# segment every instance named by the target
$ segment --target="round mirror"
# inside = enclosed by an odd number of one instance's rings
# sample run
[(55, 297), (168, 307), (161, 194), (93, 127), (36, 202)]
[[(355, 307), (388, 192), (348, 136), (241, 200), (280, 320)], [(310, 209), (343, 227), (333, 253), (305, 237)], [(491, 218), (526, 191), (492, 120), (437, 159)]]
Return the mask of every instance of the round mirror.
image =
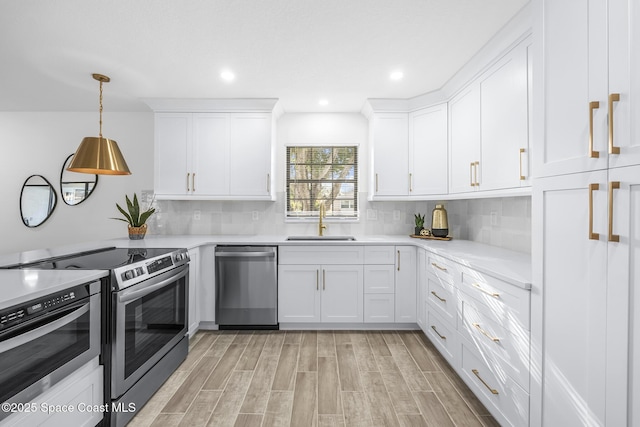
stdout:
[(70, 154), (67, 158), (63, 165), (60, 180), (60, 189), (63, 201), (68, 205), (76, 205), (84, 201), (91, 195), (97, 184), (98, 180), (98, 175), (93, 175), (68, 171), (67, 169), (72, 160), (74, 154)]
[(48, 219), (55, 208), (57, 201), (57, 197), (53, 187), (45, 178), (40, 175), (33, 175), (27, 178), (22, 188), (20, 199), (20, 205), (21, 217), (24, 224), (29, 227), (36, 227), (42, 224)]

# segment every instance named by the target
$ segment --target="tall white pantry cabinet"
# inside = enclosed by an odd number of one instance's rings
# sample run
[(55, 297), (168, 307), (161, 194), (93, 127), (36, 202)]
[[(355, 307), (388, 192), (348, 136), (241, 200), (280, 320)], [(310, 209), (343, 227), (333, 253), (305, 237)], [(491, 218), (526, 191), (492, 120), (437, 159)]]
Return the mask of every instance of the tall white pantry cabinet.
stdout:
[(531, 426), (640, 426), (640, 27), (640, 3), (636, 0), (535, 0), (535, 18), (533, 166), (533, 270), (531, 346)]

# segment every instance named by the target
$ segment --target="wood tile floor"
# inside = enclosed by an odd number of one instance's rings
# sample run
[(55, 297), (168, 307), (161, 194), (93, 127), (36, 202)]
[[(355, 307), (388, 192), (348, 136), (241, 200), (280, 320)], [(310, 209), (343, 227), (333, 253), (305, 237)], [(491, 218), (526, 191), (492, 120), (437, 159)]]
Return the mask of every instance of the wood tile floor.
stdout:
[(129, 427), (148, 426), (249, 426), (319, 426), (498, 426), (496, 422), (420, 331), (200, 331), (192, 338), (188, 358), (129, 423)]

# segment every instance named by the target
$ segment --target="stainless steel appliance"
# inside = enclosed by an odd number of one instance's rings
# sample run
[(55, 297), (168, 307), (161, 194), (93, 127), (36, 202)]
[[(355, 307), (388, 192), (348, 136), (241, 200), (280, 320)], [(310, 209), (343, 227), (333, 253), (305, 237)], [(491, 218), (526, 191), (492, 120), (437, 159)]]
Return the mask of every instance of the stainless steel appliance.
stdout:
[[(8, 408), (14, 407), (19, 408), (67, 377), (88, 362), (100, 355), (101, 339), (101, 313), (100, 282), (96, 281), (29, 300), (0, 311), (0, 402), (11, 404)], [(0, 421), (12, 413), (5, 411), (7, 406), (3, 404), (0, 413)]]
[(220, 329), (278, 329), (277, 314), (277, 247), (259, 246), (217, 246), (215, 251), (216, 285), (216, 302), (215, 306), (216, 322)]
[(104, 290), (103, 307), (104, 341), (103, 356), (105, 367), (105, 395), (110, 412), (106, 414), (106, 425), (123, 426), (136, 414), (128, 408), (140, 409), (186, 357), (188, 350), (188, 287), (189, 257), (186, 249), (118, 248), (106, 248), (20, 265), (15, 268), (53, 269), (110, 270), (110, 275)]

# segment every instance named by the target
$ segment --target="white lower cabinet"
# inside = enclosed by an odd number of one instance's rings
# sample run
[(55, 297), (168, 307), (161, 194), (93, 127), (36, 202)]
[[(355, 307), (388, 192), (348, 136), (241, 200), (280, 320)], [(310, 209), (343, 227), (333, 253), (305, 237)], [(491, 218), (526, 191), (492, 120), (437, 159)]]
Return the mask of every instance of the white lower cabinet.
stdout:
[(364, 251), (364, 323), (395, 323), (395, 281), (394, 246), (365, 246)]
[(416, 275), (417, 297), (417, 323), (421, 330), (426, 333), (427, 327), (427, 294), (428, 290), (427, 275), (427, 254), (426, 250), (422, 248), (417, 248), (417, 268)]
[(350, 323), (363, 322), (363, 265), (280, 265), (278, 271), (278, 318), (280, 323), (295, 322), (327, 322)]
[[(214, 252), (215, 246), (211, 245), (206, 245), (199, 248), (197, 272), (198, 276), (196, 290), (197, 288), (197, 297), (194, 302), (196, 306), (194, 316), (199, 319), (198, 329), (216, 329), (215, 320), (215, 271)], [(192, 274), (190, 269), (190, 275)]]
[(416, 323), (417, 319), (417, 301), (416, 278), (416, 246), (396, 246), (395, 297), (395, 319), (396, 323)]
[(189, 314), (188, 323), (189, 327), (188, 332), (190, 338), (198, 331), (200, 322), (199, 292), (200, 276), (200, 248), (188, 249), (190, 259), (189, 266), (189, 280), (188, 284), (189, 288)]
[(1, 422), (2, 427), (45, 426), (57, 426), (92, 427), (101, 422), (107, 409), (103, 407), (104, 403), (103, 396), (103, 366), (98, 364), (98, 358), (96, 357), (69, 376), (34, 399), (26, 405), (32, 410), (15, 413)]

